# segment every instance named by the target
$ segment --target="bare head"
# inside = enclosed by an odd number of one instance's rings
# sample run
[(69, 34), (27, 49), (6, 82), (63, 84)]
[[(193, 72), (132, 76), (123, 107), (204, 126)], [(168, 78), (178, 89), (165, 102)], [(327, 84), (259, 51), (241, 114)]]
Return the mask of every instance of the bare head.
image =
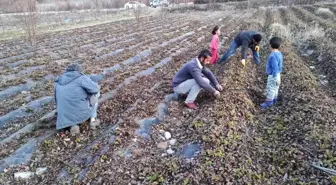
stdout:
[(261, 34), (254, 34), (252, 37), (253, 44), (257, 45), (261, 42), (262, 38)]
[(207, 49), (205, 49), (201, 51), (198, 57), (199, 61), (203, 64), (209, 64), (211, 60), (212, 56), (211, 52)]
[(279, 49), (281, 47), (282, 39), (279, 37), (273, 37), (270, 39), (270, 43), (271, 49)]
[(220, 30), (219, 26), (216, 25), (213, 30), (212, 33), (214, 35), (218, 34), (219, 35), (220, 34)]

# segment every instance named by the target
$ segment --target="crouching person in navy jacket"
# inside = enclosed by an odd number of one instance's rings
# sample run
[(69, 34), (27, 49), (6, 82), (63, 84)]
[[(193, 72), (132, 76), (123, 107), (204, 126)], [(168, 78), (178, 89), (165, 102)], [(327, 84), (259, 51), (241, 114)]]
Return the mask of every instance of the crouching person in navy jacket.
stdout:
[(209, 64), (212, 58), (210, 50), (205, 49), (199, 54), (198, 58), (193, 59), (187, 63), (183, 65), (181, 69), (177, 73), (173, 79), (172, 83), (174, 92), (178, 94), (188, 94), (188, 95), (185, 101), (185, 105), (189, 108), (194, 109), (198, 109), (195, 103), (195, 99), (196, 99), (201, 89), (204, 89), (216, 97), (220, 97), (220, 91), (224, 90), (218, 82), (214, 75), (209, 69), (205, 67), (205, 64)]

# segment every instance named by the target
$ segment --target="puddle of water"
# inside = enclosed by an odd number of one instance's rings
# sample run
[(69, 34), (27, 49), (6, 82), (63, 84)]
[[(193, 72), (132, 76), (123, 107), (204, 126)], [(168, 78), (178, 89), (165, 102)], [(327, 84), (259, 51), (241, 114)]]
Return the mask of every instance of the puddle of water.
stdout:
[(201, 148), (201, 144), (196, 142), (192, 142), (194, 143), (190, 143), (182, 147), (181, 154), (183, 157), (188, 158), (192, 158), (198, 154), (200, 152)]

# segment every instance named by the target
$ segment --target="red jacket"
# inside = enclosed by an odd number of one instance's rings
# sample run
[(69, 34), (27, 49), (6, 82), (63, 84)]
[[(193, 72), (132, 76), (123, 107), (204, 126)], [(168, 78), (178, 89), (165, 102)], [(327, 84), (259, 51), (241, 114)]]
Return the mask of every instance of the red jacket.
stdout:
[(212, 56), (211, 62), (209, 63), (214, 64), (217, 62), (217, 61), (219, 57), (218, 55), (219, 43), (219, 37), (216, 33), (215, 36), (214, 34), (212, 40), (210, 44), (210, 49)]

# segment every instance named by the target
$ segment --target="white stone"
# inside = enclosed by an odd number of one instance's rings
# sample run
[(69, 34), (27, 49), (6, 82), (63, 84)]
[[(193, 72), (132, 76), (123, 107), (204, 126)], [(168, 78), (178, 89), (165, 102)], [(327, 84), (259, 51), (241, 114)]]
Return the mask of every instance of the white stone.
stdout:
[(315, 66), (310, 66), (311, 69), (315, 69)]
[(174, 150), (170, 149), (168, 149), (167, 152), (169, 154), (174, 154), (176, 152)]
[(163, 157), (167, 156), (167, 153), (162, 153), (161, 156)]
[(159, 130), (159, 133), (163, 134), (165, 131), (163, 130)]
[(171, 134), (169, 132), (165, 132), (164, 135), (165, 139), (167, 139), (167, 140), (171, 138)]
[(70, 141), (72, 139), (68, 138), (64, 138), (64, 141)]
[(28, 179), (34, 176), (34, 173), (32, 172), (17, 172), (14, 174), (14, 178), (19, 179), (19, 178), (24, 179)]
[(177, 141), (176, 139), (171, 139), (169, 142), (170, 145), (175, 145)]
[(286, 182), (288, 178), (288, 174), (286, 173), (283, 178), (283, 182)]
[(46, 167), (42, 168), (37, 168), (35, 173), (37, 174), (35, 175), (41, 175), (46, 172), (48, 168)]
[(166, 149), (168, 146), (168, 142), (160, 142), (162, 143), (158, 143), (157, 146), (158, 148), (162, 149)]

